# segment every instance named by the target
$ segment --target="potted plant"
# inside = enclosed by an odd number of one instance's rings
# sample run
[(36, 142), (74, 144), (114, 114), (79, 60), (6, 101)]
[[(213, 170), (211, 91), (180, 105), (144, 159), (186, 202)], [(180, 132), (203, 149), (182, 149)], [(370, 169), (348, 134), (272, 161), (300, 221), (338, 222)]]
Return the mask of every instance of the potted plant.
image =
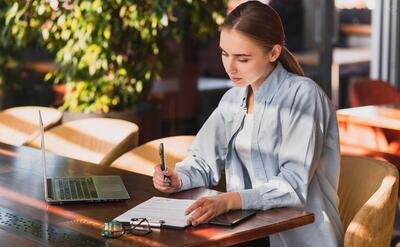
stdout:
[[(196, 38), (203, 38), (217, 31), (217, 25), (222, 22), (225, 11), (225, 1), (167, 0), (156, 1), (144, 0), (111, 0), (107, 1), (97, 0), (68, 1), (54, 0), (43, 1), (39, 0), (6, 0), (0, 3), (1, 33), (1, 39), (7, 42), (0, 42), (2, 49), (22, 49), (33, 42), (54, 54), (56, 65), (55, 70), (46, 74), (45, 80), (66, 84), (66, 92), (61, 109), (71, 112), (80, 112), (101, 114), (119, 111), (137, 111), (140, 105), (146, 100), (154, 80), (159, 79), (163, 69), (173, 60), (174, 55), (168, 54), (168, 42), (174, 41), (179, 42), (184, 31)], [(184, 23), (190, 23), (190, 28), (185, 28)]]

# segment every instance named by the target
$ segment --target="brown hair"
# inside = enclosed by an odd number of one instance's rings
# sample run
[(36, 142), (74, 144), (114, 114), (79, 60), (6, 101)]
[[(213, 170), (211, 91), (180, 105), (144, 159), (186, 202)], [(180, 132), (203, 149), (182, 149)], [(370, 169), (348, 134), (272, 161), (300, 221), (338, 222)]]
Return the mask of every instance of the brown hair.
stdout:
[(220, 27), (220, 30), (227, 28), (239, 31), (243, 33), (247, 36), (253, 39), (260, 44), (267, 50), (271, 50), (274, 45), (278, 44), (282, 46), (282, 50), (278, 59), (279, 61), (287, 71), (303, 76), (304, 72), (294, 57), (289, 51), (284, 44), (285, 36), (283, 26), (279, 14), (270, 6), (257, 1), (248, 1), (235, 8), (227, 17), (224, 22)]

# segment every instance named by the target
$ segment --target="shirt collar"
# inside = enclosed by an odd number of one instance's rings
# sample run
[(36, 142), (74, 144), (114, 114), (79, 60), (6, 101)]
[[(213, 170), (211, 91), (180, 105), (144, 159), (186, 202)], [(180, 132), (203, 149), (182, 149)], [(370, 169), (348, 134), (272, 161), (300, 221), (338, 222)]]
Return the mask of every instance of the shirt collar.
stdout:
[[(288, 74), (287, 70), (278, 62), (278, 63), (272, 72), (267, 78), (261, 85), (257, 91), (255, 93), (255, 100), (256, 102), (263, 101), (270, 102), (282, 84), (282, 80), (283, 81), (287, 78)], [(246, 86), (242, 91), (242, 99), (241, 106), (244, 107), (246, 106), (246, 101), (248, 93), (249, 87), (251, 86)]]
[(288, 74), (287, 70), (278, 62), (278, 63), (273, 71), (261, 85), (257, 91), (255, 93), (255, 100), (257, 101), (264, 100), (268, 102), (270, 102), (282, 84), (283, 81), (287, 78)]

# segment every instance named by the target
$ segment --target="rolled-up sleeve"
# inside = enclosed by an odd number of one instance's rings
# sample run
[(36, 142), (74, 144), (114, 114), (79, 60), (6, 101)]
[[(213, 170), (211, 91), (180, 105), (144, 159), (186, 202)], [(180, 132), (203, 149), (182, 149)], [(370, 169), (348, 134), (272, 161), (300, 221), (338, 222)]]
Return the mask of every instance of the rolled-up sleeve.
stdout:
[(324, 112), (324, 101), (317, 89), (312, 86), (302, 86), (287, 96), (286, 104), (282, 104), (280, 111), (281, 113), (281, 134), (282, 138), (278, 153), (278, 161), (279, 173), (260, 186), (252, 189), (239, 191), (242, 201), (242, 208), (247, 209), (260, 209), (265, 210), (278, 207), (300, 207), (304, 206), (307, 199), (308, 186), (312, 178), (322, 151), (324, 141), (324, 123), (322, 115)]
[(227, 149), (227, 145), (224, 121), (219, 104), (197, 134), (193, 143), (188, 152), (188, 156), (183, 161), (176, 164), (175, 170), (180, 176), (182, 183), (181, 190), (185, 190), (198, 187), (208, 187), (217, 185), (220, 179), (221, 171), (224, 166)]

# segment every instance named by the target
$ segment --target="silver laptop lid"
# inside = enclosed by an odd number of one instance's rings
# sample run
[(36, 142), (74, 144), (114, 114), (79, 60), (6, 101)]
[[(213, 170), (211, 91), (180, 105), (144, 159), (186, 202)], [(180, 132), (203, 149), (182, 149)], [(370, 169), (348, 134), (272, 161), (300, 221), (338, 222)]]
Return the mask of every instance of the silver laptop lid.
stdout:
[(45, 192), (45, 199), (46, 201), (48, 200), (48, 196), (47, 179), (47, 167), (45, 153), (44, 133), (44, 129), (43, 122), (40, 110), (39, 111), (39, 123), (40, 129), (41, 145), (41, 149), (42, 157), (41, 161), (43, 169), (43, 176)]

